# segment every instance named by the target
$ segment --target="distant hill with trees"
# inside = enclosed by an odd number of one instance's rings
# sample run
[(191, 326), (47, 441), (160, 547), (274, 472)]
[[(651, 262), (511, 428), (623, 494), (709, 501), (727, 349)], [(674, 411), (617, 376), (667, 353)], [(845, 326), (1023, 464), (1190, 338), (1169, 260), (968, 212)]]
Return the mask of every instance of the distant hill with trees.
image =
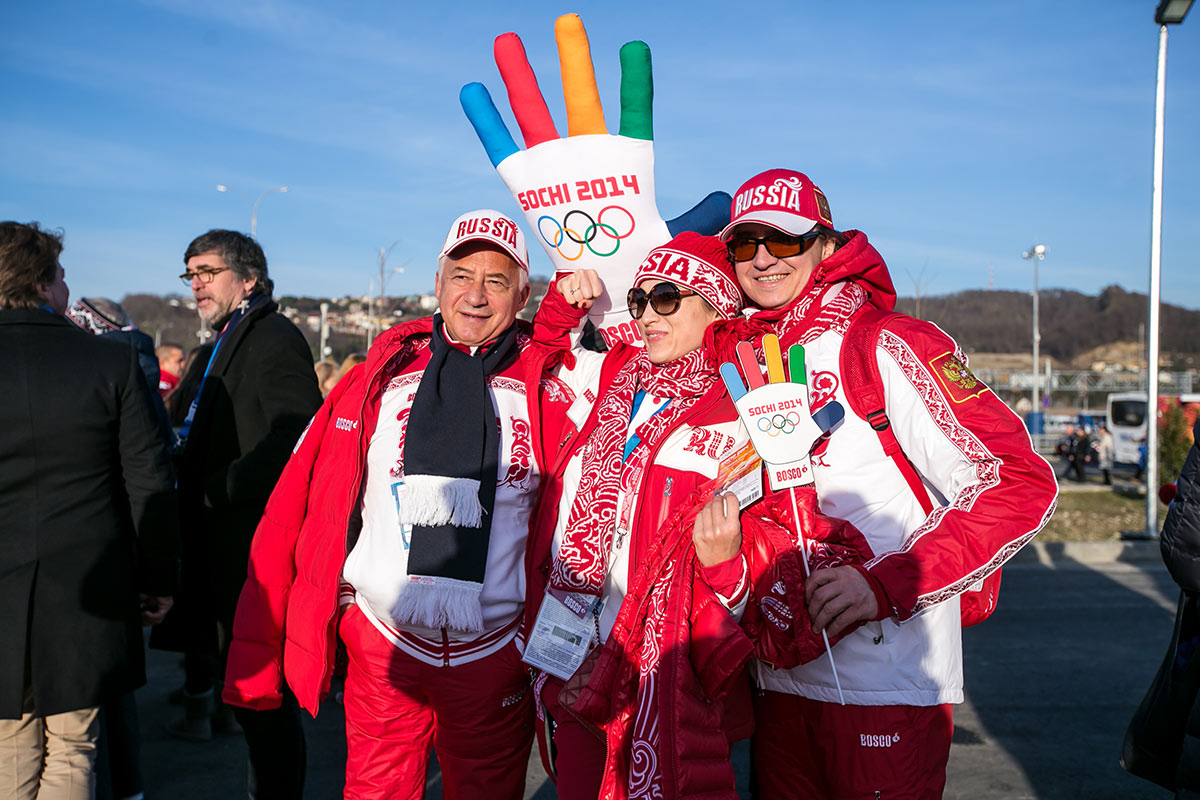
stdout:
[[(1097, 297), (1065, 289), (1039, 290), (1039, 326), (1041, 333), (1041, 354), (1068, 362), (1100, 346), (1120, 342), (1139, 342), (1139, 327), (1147, 321), (1148, 300), (1146, 295), (1129, 292), (1116, 285), (1105, 288)], [(966, 351), (990, 353), (1015, 353), (1030, 350), (1032, 330), (1032, 300), (1029, 292), (970, 290), (947, 295), (920, 298), (919, 307), (916, 298), (899, 298), (896, 310), (934, 322), (951, 334)], [(1200, 361), (1200, 312), (1164, 303), (1160, 312), (1160, 351), (1180, 368), (1191, 368)]]

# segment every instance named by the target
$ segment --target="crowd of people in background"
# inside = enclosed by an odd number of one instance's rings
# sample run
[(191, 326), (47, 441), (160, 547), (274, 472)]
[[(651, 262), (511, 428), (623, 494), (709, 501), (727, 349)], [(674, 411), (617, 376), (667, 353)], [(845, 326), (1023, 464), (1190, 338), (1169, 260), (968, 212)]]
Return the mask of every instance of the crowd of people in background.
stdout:
[[(1112, 474), (1115, 463), (1115, 445), (1113, 436), (1106, 424), (1101, 423), (1091, 428), (1082, 424), (1068, 423), (1065, 427), (1063, 437), (1055, 444), (1055, 453), (1066, 466), (1061, 478), (1069, 478), (1075, 482), (1082, 483), (1087, 482), (1087, 469), (1089, 465), (1098, 469), (1104, 485), (1112, 486)], [(1140, 480), (1144, 466), (1144, 439), (1141, 444), (1141, 452), (1138, 470), (1134, 480)]]

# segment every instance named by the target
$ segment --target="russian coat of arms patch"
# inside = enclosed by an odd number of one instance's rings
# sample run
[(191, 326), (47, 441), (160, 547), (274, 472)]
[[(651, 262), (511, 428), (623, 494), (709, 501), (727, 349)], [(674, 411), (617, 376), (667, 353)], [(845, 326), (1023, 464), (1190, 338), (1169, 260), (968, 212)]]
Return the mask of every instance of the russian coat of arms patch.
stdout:
[(933, 359), (929, 363), (945, 393), (954, 403), (961, 403), (979, 396), (988, 389), (953, 352), (947, 352)]

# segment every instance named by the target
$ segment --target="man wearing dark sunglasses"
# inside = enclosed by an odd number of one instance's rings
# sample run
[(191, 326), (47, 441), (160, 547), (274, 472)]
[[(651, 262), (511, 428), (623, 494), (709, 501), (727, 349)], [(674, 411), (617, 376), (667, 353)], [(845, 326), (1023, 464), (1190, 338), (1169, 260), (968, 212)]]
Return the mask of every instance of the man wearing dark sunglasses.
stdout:
[(775, 308), (792, 301), (804, 287), (818, 264), (834, 251), (833, 231), (818, 224), (814, 229), (796, 235), (756, 222), (748, 222), (739, 226), (726, 243), (740, 283), (750, 302), (762, 308)]
[(759, 666), (753, 758), (760, 798), (868, 796), (941, 797), (952, 731), (952, 704), (963, 701), (961, 626), (983, 620), (995, 605), (998, 569), (1045, 524), (1054, 508), (1057, 488), (1051, 467), (1033, 451), (1022, 422), (969, 371), (959, 346), (936, 326), (893, 313), (896, 293), (882, 257), (859, 231), (836, 232), (825, 195), (803, 173), (775, 168), (749, 179), (734, 196), (731, 223), (722, 231), (740, 285), (756, 312), (738, 324), (742, 339), (775, 332), (783, 345), (804, 344), (810, 401), (814, 411), (835, 400), (852, 411), (810, 454), (821, 511), (848, 521), (862, 531), (875, 557), (864, 566), (816, 570), (805, 582), (804, 595), (814, 630), (843, 636), (833, 649), (833, 661), (823, 657), (789, 670)]

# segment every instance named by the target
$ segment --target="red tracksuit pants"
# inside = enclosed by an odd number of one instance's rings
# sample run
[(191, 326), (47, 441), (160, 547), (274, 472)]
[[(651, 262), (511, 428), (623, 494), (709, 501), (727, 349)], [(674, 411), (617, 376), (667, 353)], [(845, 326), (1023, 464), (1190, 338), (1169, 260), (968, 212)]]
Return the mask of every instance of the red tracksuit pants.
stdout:
[(543, 708), (552, 721), (552, 742), (546, 742), (545, 727), (539, 727), (538, 736), (543, 763), (551, 774), (556, 775), (555, 782), (558, 800), (595, 800), (601, 790), (606, 759), (606, 743), (558, 703), (558, 694), (564, 684), (560, 679), (551, 676), (546, 681), (542, 691)]
[(344, 797), (357, 799), (398, 798), (417, 800), (423, 796), (430, 746), (437, 750), (445, 800), (521, 800), (533, 736), (534, 709), (528, 673), (521, 661), (515, 640), (493, 655), (452, 667), (432, 666), (411, 657), (384, 638), (354, 605), (344, 612), (338, 629), (349, 656), (344, 696), (348, 753)]
[(756, 728), (752, 741), (753, 771), (759, 800), (934, 800), (942, 797), (953, 729), (951, 704), (926, 707), (906, 706), (846, 706), (816, 701), (799, 696), (767, 691), (756, 694), (754, 700)]

